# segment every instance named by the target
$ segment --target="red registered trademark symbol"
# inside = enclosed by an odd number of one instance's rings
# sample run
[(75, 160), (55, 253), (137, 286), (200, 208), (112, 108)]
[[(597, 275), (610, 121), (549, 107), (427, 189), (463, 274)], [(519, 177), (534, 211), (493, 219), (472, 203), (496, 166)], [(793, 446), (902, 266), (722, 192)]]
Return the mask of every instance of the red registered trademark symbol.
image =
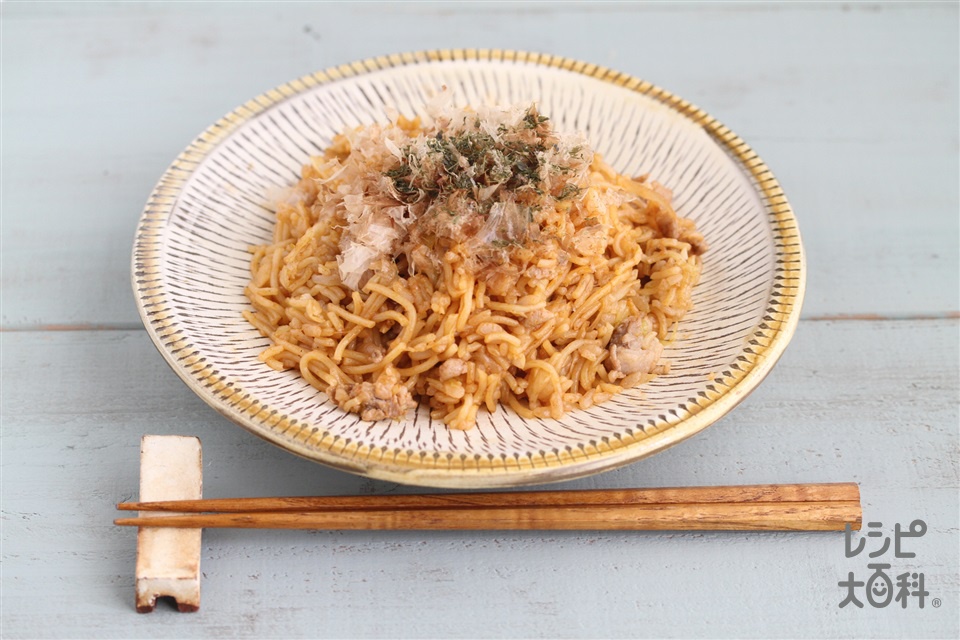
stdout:
[(941, 606), (942, 603), (940, 598), (933, 598), (932, 603), (933, 607), (937, 608)]

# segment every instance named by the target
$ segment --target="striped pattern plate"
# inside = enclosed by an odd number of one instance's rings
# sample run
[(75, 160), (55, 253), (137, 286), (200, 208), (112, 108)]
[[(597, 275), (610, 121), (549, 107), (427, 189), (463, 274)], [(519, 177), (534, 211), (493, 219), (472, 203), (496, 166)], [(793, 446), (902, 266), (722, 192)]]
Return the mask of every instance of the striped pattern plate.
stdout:
[[(150, 197), (138, 227), (132, 263), (133, 286), (144, 323), (161, 354), (187, 384), (210, 405), (250, 431), (294, 453), (351, 472), (408, 484), (453, 487), (492, 487), (551, 482), (584, 476), (630, 463), (691, 436), (727, 413), (763, 379), (787, 345), (798, 319), (804, 288), (804, 256), (794, 216), (772, 173), (740, 138), (700, 109), (648, 83), (604, 68), (556, 57), (504, 51), (463, 50), (394, 55), (341, 66), (292, 81), (246, 103), (206, 130), (172, 164)], [(679, 338), (664, 352), (672, 372), (589, 410), (572, 412), (560, 420), (525, 420), (508, 410), (479, 414), (477, 428), (466, 432), (450, 431), (421, 409), (402, 422), (367, 423), (340, 410), (293, 372), (274, 372), (256, 359), (268, 343), (240, 315), (249, 306), (242, 292), (249, 278), (249, 245), (268, 241), (273, 222), (266, 193), (296, 181), (302, 164), (347, 127), (385, 120), (390, 109), (412, 117), (444, 85), (460, 104), (537, 102), (560, 131), (581, 131), (616, 169), (630, 175), (646, 173), (674, 190), (678, 214), (694, 219), (710, 244), (692, 312), (680, 325)]]

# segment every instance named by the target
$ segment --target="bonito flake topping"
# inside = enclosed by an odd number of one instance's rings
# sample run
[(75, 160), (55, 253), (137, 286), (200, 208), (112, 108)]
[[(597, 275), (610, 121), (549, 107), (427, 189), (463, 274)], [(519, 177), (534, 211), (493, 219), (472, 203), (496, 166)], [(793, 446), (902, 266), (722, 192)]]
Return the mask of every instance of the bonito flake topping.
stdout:
[(342, 214), (347, 226), (341, 238), (338, 266), (342, 283), (355, 290), (360, 287), (362, 278), (383, 258), (393, 259), (405, 254), (409, 273), (436, 268), (443, 253), (456, 243), (463, 243), (478, 257), (488, 261), (504, 260), (511, 250), (539, 237), (543, 210), (554, 211), (558, 202), (579, 198), (587, 185), (587, 171), (594, 154), (581, 137), (556, 133), (534, 105), (508, 108), (489, 107), (463, 110), (434, 102), (425, 123), (397, 116), (390, 124), (363, 126), (335, 139), (327, 155), (313, 162), (318, 174), (318, 203), (327, 214)]

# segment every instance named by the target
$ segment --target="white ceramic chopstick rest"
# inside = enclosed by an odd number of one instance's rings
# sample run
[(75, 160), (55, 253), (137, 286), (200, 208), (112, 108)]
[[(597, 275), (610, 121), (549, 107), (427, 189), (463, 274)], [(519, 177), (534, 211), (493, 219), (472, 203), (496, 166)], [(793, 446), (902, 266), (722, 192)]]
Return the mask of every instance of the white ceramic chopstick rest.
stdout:
[[(136, 610), (141, 613), (153, 612), (159, 597), (173, 597), (180, 612), (198, 611), (200, 603), (200, 562), (202, 529), (186, 529), (141, 527), (138, 532), (138, 544), (136, 570)], [(200, 499), (202, 495), (202, 462), (201, 443), (197, 437), (146, 435), (141, 439), (140, 473), (140, 501)], [(140, 515), (157, 515), (141, 511)]]

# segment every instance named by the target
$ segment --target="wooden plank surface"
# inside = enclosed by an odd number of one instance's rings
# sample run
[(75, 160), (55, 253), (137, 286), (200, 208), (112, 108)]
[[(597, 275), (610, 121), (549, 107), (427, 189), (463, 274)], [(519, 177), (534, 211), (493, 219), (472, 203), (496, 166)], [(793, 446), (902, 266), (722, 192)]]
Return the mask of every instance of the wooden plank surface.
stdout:
[[(0, 637), (958, 637), (958, 625), (960, 322), (960, 161), (960, 45), (957, 3), (547, 3), (274, 3), (2, 3), (2, 232), (0, 236), (0, 381), (2, 553)], [(195, 435), (203, 440), (206, 496), (402, 493), (419, 490), (360, 478), (300, 460), (244, 432), (208, 408), (167, 368), (140, 327), (129, 286), (129, 252), (139, 211), (163, 169), (196, 134), (228, 110), (274, 85), (321, 68), (392, 51), (471, 46), (543, 51), (602, 64), (655, 82), (704, 108), (745, 138), (777, 173), (798, 215), (809, 262), (807, 303), (794, 341), (768, 380), (731, 415), (690, 441), (629, 467), (560, 486), (573, 489), (855, 480), (861, 484), (865, 522), (882, 521), (885, 534), (920, 517), (930, 526), (913, 560), (893, 560), (896, 570), (923, 571), (934, 608), (838, 609), (848, 571), (867, 579), (866, 557), (845, 558), (842, 534), (344, 532), (211, 531), (203, 535), (204, 609), (191, 617), (164, 608), (142, 617), (132, 610), (136, 533), (112, 526), (114, 503), (136, 497), (139, 440), (144, 433)]]
[(206, 531), (203, 546), (203, 610), (188, 619), (168, 609), (139, 617), (130, 605), (136, 532), (111, 526), (114, 502), (135, 498), (139, 440), (142, 433), (197, 434), (204, 444), (204, 493), (209, 497), (413, 492), (417, 489), (354, 477), (294, 457), (230, 424), (195, 397), (161, 361), (143, 331), (14, 332), (4, 334), (3, 609), (5, 637), (178, 637), (187, 636), (360, 637), (497, 636), (520, 637), (814, 637), (956, 637), (958, 586), (957, 320), (804, 322), (784, 358), (765, 383), (731, 415), (693, 439), (645, 461), (606, 474), (555, 486), (573, 489), (853, 480), (861, 485), (865, 521), (882, 521), (887, 532), (920, 517), (930, 526), (913, 561), (895, 560), (896, 566), (925, 572), (927, 589), (946, 604), (939, 608), (840, 610), (839, 579), (866, 572), (866, 558), (845, 559), (843, 534), (597, 533)]
[(139, 325), (127, 277), (131, 237), (147, 195), (169, 162), (204, 128), (241, 103), (282, 82), (322, 68), (380, 54), (428, 48), (483, 46), (543, 51), (602, 64), (650, 80), (705, 108), (752, 144), (780, 178), (796, 210), (808, 252), (810, 272), (805, 317), (863, 314), (910, 316), (960, 310), (958, 268), (958, 58), (956, 4), (859, 6), (834, 4), (704, 5), (436, 5), (300, 4), (224, 6), (216, 3), (139, 4), (4, 4), (4, 221), (2, 286), (7, 298), (0, 323), (5, 329), (63, 325), (132, 327)]

